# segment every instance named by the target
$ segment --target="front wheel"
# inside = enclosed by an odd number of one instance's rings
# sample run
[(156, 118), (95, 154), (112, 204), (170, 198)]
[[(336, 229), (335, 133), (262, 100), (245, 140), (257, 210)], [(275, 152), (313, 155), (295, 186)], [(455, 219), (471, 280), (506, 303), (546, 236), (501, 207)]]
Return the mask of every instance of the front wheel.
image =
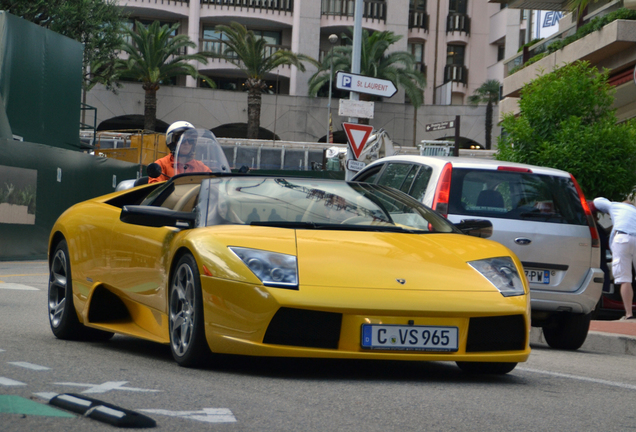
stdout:
[(71, 271), (71, 267), (67, 242), (63, 239), (56, 246), (50, 265), (50, 270), (48, 292), (48, 308), (50, 325), (53, 333), (58, 339), (73, 340), (83, 340), (104, 341), (109, 339), (114, 335), (112, 333), (86, 327), (80, 322), (73, 303), (73, 295)]
[(171, 351), (174, 359), (180, 366), (189, 367), (202, 365), (208, 358), (210, 353), (205, 334), (200, 277), (195, 259), (192, 255), (186, 254), (180, 258), (175, 268), (170, 285), (169, 306), (169, 327)]
[(571, 350), (576, 350), (582, 346), (586, 339), (589, 330), (592, 314), (585, 314), (563, 313), (556, 318), (556, 322), (543, 327), (543, 334), (546, 341), (549, 346), (556, 349)]
[(509, 373), (516, 367), (517, 363), (515, 362), (456, 362), (457, 365), (463, 372), (471, 374), (489, 374), (500, 375)]

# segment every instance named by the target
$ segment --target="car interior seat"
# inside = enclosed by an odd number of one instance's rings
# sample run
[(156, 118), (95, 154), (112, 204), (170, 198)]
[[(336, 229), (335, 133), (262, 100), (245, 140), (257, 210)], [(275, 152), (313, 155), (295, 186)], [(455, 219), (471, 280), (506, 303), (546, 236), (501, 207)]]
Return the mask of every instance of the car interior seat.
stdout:
[(476, 205), (481, 207), (485, 207), (504, 208), (504, 201), (501, 193), (495, 190), (484, 190), (479, 193)]

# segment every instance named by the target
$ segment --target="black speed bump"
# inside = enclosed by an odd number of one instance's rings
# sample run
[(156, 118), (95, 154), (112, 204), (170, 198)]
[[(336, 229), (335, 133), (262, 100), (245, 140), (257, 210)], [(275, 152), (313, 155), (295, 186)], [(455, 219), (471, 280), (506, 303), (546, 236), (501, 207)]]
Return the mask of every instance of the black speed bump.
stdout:
[(155, 420), (149, 417), (131, 410), (125, 409), (109, 403), (87, 397), (82, 395), (68, 393), (58, 395), (50, 399), (49, 404), (53, 405), (66, 410), (80, 414), (89, 418), (123, 428), (151, 428), (156, 426)]

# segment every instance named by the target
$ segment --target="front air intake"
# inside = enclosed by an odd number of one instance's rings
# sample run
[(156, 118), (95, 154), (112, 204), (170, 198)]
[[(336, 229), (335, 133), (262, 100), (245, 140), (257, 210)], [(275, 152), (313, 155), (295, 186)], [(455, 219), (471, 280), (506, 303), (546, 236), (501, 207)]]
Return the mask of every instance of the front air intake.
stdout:
[(522, 350), (525, 349), (527, 332), (524, 317), (521, 315), (513, 315), (511, 316), (483, 317), (470, 318), (466, 348), (466, 352), (510, 351)]
[(279, 309), (272, 319), (266, 332), (263, 343), (270, 344), (317, 348), (334, 349), (338, 348), (342, 318), (342, 314), (336, 313), (287, 308), (283, 307)]

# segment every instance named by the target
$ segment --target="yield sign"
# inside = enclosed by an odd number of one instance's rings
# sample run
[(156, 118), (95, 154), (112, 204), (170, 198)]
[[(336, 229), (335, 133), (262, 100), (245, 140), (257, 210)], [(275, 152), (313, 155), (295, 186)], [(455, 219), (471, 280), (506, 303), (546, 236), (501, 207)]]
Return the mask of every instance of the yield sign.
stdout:
[(343, 122), (342, 124), (352, 150), (357, 160), (358, 159), (373, 129), (373, 126), (353, 123), (347, 123)]

